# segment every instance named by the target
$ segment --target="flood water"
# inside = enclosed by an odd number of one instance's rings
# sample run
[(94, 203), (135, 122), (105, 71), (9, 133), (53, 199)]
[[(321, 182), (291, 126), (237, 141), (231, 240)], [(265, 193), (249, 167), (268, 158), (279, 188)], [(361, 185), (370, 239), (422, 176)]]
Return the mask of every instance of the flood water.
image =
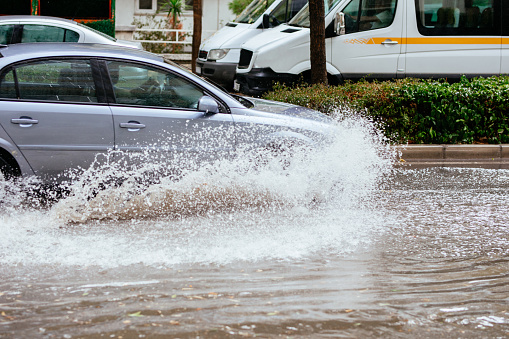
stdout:
[(38, 204), (18, 186), (0, 182), (0, 338), (273, 338), (278, 337), (301, 338), (505, 338), (509, 336), (509, 170), (438, 168), (394, 168), (390, 151), (366, 123), (344, 121), (338, 126), (337, 141), (321, 152), (298, 155), (289, 167), (275, 164), (253, 170), (241, 160), (224, 161), (189, 173), (179, 181), (165, 180), (141, 190), (125, 185), (102, 190), (92, 198), (81, 193), (90, 183), (78, 183), (72, 196), (52, 204)]

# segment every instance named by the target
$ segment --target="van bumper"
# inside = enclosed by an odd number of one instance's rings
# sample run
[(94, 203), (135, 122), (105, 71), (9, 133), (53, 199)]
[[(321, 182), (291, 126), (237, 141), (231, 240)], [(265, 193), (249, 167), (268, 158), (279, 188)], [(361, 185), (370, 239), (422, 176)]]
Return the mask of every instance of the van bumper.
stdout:
[[(209, 61), (204, 61), (196, 59), (197, 72), (198, 74), (210, 79), (214, 82), (222, 86), (228, 90), (232, 90), (236, 71), (237, 63), (225, 63)], [(198, 69), (200, 70), (198, 73)]]
[(240, 86), (240, 91), (241, 93), (253, 96), (260, 96), (264, 93), (272, 89), (275, 82), (284, 83), (286, 84), (295, 82), (299, 79), (298, 75), (282, 73), (277, 73), (269, 68), (260, 68), (258, 69), (253, 69), (247, 73), (238, 73), (236, 76), (236, 80)]

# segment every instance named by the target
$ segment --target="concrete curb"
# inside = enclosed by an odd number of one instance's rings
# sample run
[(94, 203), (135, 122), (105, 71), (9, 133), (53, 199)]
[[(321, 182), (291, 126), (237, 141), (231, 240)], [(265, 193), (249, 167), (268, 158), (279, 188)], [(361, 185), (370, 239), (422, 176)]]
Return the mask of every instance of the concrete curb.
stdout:
[(399, 145), (395, 147), (398, 152), (398, 165), (417, 167), (477, 167), (482, 168), (509, 168), (509, 144), (497, 145), (486, 145)]

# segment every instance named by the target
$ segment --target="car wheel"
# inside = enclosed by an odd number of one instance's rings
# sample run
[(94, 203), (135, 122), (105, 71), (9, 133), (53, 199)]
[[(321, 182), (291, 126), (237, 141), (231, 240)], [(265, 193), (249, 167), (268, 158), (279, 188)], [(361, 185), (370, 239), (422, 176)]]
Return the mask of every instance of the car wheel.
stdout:
[(296, 153), (299, 152), (307, 146), (305, 144), (297, 140), (283, 140), (283, 141), (271, 143), (265, 146), (263, 150), (259, 154), (256, 160), (258, 166), (264, 166), (268, 164), (268, 163), (277, 164), (282, 168), (280, 169), (286, 170), (289, 168)]
[(0, 179), (7, 180), (9, 180), (17, 177), (20, 175), (19, 172), (14, 169), (8, 161), (1, 157), (0, 158)]

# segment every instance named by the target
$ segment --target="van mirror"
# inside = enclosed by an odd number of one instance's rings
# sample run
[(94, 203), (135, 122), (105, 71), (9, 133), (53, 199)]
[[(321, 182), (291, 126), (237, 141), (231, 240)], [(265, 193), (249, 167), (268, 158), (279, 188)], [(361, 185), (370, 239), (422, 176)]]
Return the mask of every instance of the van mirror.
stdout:
[(334, 19), (334, 32), (336, 36), (344, 35), (346, 31), (345, 26), (345, 14), (341, 12), (337, 12)]
[(262, 18), (262, 28), (265, 29), (270, 28), (270, 15), (268, 14), (264, 14)]

